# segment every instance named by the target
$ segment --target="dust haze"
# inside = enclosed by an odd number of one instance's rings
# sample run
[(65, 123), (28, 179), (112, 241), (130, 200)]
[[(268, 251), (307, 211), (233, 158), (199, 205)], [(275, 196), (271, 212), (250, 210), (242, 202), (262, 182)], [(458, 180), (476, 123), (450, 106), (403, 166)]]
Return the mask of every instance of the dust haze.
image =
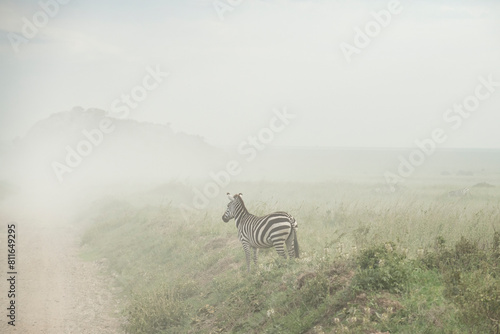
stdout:
[(236, 147), (219, 147), (208, 144), (203, 137), (175, 131), (168, 125), (117, 118), (103, 110), (76, 107), (67, 111), (55, 113), (33, 125), (26, 135), (2, 146), (2, 187), (4, 210), (28, 214), (32, 211), (35, 216), (40, 212), (50, 212), (69, 220), (95, 201), (110, 199), (134, 200), (142, 205), (150, 201), (152, 205), (160, 205), (165, 202), (197, 208), (197, 202), (210, 202), (243, 183), (318, 183), (333, 184), (337, 182), (366, 183), (366, 193), (379, 189), (389, 190), (395, 186), (406, 186), (426, 180), (438, 184), (451, 184), (458, 180), (496, 183), (500, 166), (500, 156), (496, 149), (440, 149), (431, 138), (412, 148), (332, 148), (276, 147), (269, 143), (281, 133), (266, 126), (251, 133)]
[(27, 3), (2, 2), (2, 85), (0, 154), (3, 187), (11, 192), (29, 192), (42, 204), (56, 198), (80, 200), (152, 190), (166, 183), (176, 186), (173, 201), (191, 206), (193, 197), (206, 187), (212, 198), (224, 193), (233, 181), (320, 182), (369, 178), (371, 183), (393, 186), (423, 175), (436, 176), (470, 172), (477, 176), (498, 171), (499, 81), (500, 46), (497, 40), (499, 4), (493, 1), (457, 4), (453, 2), (357, 1), (352, 2), (286, 1), (227, 2), (215, 1), (168, 3), (156, 1), (149, 6), (129, 3)]
[(142, 203), (160, 204), (166, 202), (202, 210), (228, 191), (243, 191), (233, 188), (234, 182), (366, 182), (366, 192), (377, 189), (391, 192), (424, 176), (442, 184), (464, 175), (486, 182), (499, 173), (498, 129), (500, 97), (498, 62), (500, 51), (497, 36), (500, 6), (491, 0), (468, 4), (391, 1), (326, 2), (309, 0), (239, 2), (225, 5), (218, 1), (167, 3), (155, 2), (153, 7), (127, 4), (104, 5), (93, 0), (84, 4), (2, 2), (2, 79), (0, 165), (3, 210), (13, 212), (13, 219), (21, 213), (37, 215), (38, 211), (75, 215), (89, 203), (111, 197), (133, 197)]

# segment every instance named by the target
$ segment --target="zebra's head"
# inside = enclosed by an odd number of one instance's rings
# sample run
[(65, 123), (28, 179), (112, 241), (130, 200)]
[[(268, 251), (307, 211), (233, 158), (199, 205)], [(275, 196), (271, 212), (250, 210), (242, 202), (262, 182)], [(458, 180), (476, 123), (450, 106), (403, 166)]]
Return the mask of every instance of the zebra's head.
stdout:
[(227, 208), (223, 216), (222, 215), (222, 220), (227, 223), (231, 219), (235, 218), (237, 203), (241, 200), (240, 196), (243, 194), (236, 194), (233, 196), (230, 195), (230, 193), (227, 193), (228, 197), (230, 201), (227, 206)]

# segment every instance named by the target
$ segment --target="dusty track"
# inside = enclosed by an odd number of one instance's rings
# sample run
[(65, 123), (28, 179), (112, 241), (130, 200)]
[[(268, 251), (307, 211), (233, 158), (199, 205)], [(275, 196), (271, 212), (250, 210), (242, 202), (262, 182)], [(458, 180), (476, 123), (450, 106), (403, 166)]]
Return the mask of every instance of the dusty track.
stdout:
[[(103, 273), (98, 264), (82, 260), (79, 256), (79, 234), (76, 228), (66, 223), (54, 223), (43, 217), (17, 220), (12, 219), (12, 216), (0, 215), (0, 250), (5, 255), (0, 255), (1, 280), (0, 289), (0, 300), (1, 318), (0, 333), (45, 334), (63, 334), (122, 333), (119, 302), (115, 298), (111, 282)], [(16, 316), (15, 327), (8, 325), (7, 310), (8, 305), (7, 293), (9, 289), (7, 279), (7, 223), (17, 221), (17, 251)]]

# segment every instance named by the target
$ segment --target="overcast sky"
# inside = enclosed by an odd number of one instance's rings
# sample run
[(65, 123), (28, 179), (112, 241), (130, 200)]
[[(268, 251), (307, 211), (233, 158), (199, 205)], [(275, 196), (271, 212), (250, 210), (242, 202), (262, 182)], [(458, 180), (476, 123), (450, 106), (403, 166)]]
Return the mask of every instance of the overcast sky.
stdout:
[[(465, 147), (500, 148), (500, 86), (484, 86), (483, 81), (500, 82), (500, 1), (400, 1), (398, 6), (388, 1), (254, 0), (113, 1), (73, 0), (55, 7), (52, 0), (31, 1), (1, 0), (0, 5), (0, 140), (10, 140), (25, 133), (36, 121), (77, 106), (110, 110), (113, 103), (142, 83), (150, 67), (170, 74), (126, 115), (135, 120), (170, 124), (174, 130), (203, 136), (208, 143), (221, 146), (235, 146), (250, 135), (257, 134), (272, 121), (273, 109), (286, 109), (295, 116), (271, 144), (278, 146), (359, 147), (412, 147), (415, 141), (429, 138), (436, 128), (442, 128), (447, 138), (440, 147)], [(465, 102), (474, 110), (465, 118), (448, 109)], [(370, 28), (369, 43), (356, 35)], [(352, 50), (361, 42), (366, 42), (347, 57), (342, 48)], [(43, 13), (40, 3), (53, 4), (45, 6), (49, 15)], [(383, 24), (377, 23), (373, 13), (378, 13)], [(40, 26), (35, 32), (28, 27), (36, 23)], [(479, 92), (481, 100), (473, 96)]]

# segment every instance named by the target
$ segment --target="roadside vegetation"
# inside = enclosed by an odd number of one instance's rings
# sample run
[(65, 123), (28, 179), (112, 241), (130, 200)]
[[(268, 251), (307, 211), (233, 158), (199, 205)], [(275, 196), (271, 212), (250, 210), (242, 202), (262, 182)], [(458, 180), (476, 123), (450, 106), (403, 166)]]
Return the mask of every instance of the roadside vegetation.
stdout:
[(249, 211), (258, 215), (280, 210), (289, 212), (297, 219), (301, 258), (284, 262), (273, 249), (260, 251), (259, 264), (247, 275), (244, 256), (233, 221), (226, 224), (220, 220), (227, 203), (224, 196), (213, 200), (206, 210), (192, 210), (186, 218), (174, 200), (151, 201), (151, 206), (133, 198), (101, 200), (92, 210), (92, 221), (82, 238), (82, 257), (102, 261), (121, 289), (126, 306), (123, 311), (128, 319), (125, 330), (130, 333), (425, 333), (498, 333), (500, 317), (500, 190), (495, 187), (471, 187), (471, 197), (449, 198), (446, 192), (462, 187), (464, 183), (442, 184), (417, 182), (395, 193), (380, 194), (371, 190), (376, 186), (365, 182), (310, 184), (287, 184), (260, 182), (231, 185), (232, 192), (242, 192)]

